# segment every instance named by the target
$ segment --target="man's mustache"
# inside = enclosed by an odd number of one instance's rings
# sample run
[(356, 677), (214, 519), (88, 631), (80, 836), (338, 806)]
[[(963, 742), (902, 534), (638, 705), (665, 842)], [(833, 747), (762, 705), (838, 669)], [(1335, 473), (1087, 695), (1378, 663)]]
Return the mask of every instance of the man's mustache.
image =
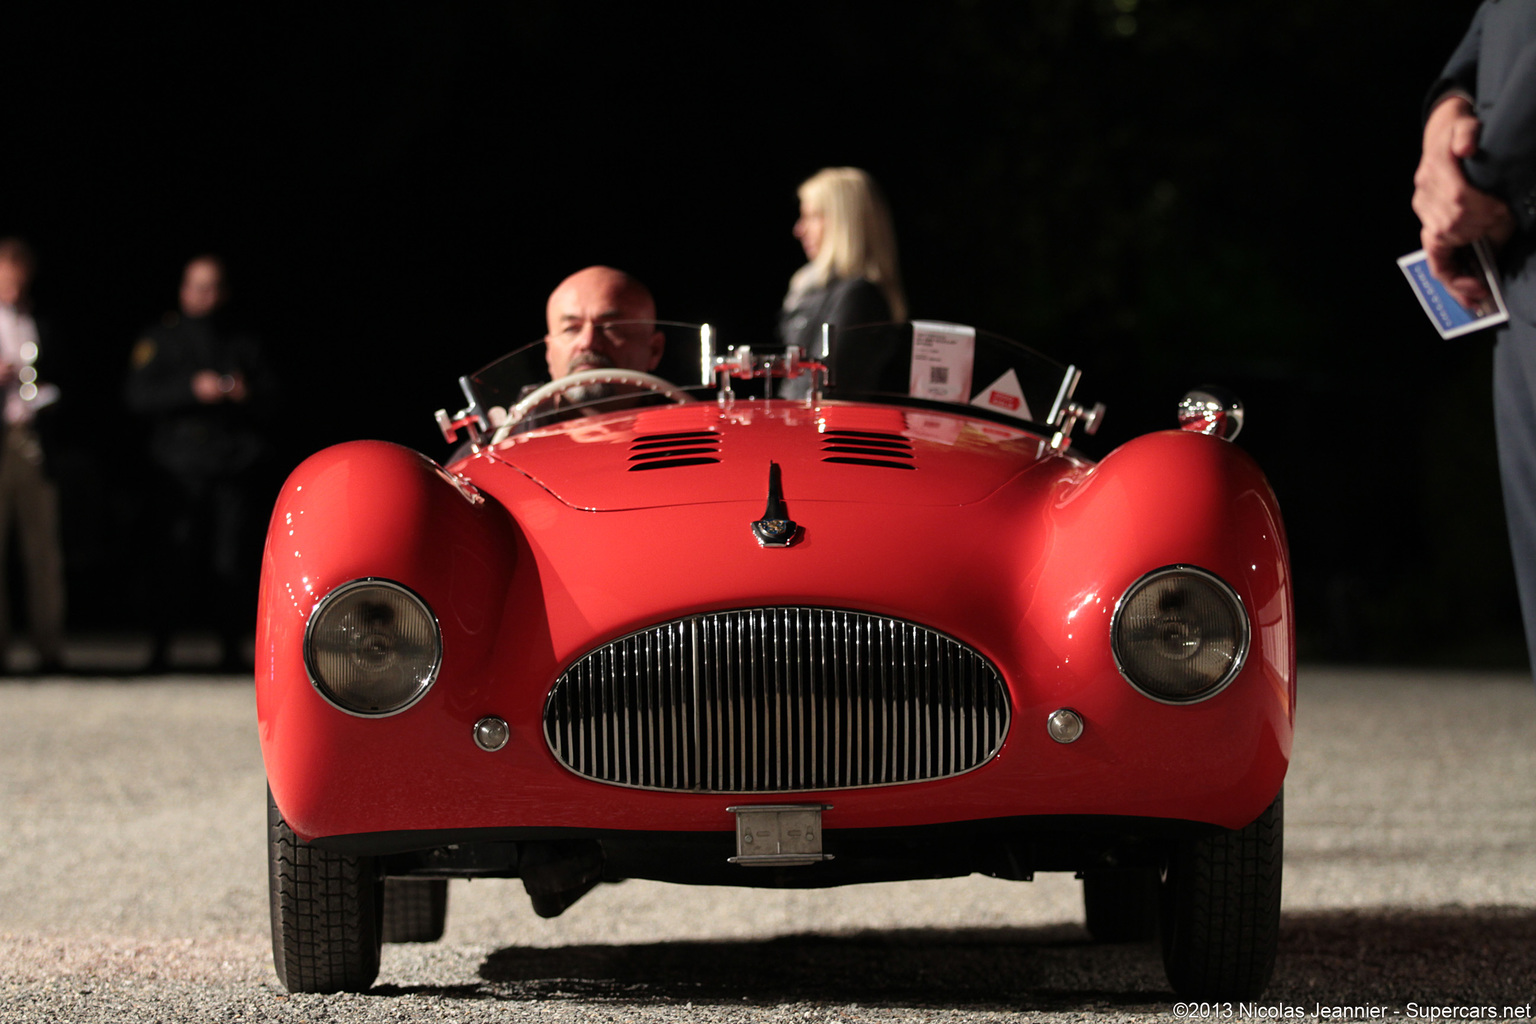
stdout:
[(611, 368), (615, 365), (611, 359), (599, 353), (589, 352), (578, 356), (568, 364), (568, 373), (573, 373), (581, 370), (605, 368)]

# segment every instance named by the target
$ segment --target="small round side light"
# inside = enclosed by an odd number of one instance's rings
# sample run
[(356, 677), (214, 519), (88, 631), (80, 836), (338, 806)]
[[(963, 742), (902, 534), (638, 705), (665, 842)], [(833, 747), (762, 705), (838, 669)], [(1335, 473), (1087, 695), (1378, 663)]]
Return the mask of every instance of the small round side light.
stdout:
[(510, 736), (509, 726), (502, 718), (487, 715), (476, 722), (473, 731), (474, 741), (479, 748), (488, 752), (495, 752), (505, 746)]
[(1071, 709), (1063, 708), (1052, 712), (1047, 718), (1047, 731), (1052, 740), (1062, 744), (1070, 744), (1080, 738), (1084, 731), (1084, 722), (1080, 715)]

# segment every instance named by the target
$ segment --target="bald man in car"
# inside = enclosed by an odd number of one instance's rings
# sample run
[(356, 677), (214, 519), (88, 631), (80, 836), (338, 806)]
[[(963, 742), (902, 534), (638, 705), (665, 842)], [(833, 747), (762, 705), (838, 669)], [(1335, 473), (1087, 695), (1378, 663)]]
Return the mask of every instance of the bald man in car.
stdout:
[[(554, 289), (547, 302), (546, 360), (553, 380), (585, 369), (618, 368), (650, 373), (660, 363), (665, 337), (654, 325), (656, 303), (644, 284), (623, 271), (603, 266), (590, 266), (569, 276)], [(596, 384), (566, 392), (566, 399), (578, 403), (604, 397), (610, 393), (610, 385)]]

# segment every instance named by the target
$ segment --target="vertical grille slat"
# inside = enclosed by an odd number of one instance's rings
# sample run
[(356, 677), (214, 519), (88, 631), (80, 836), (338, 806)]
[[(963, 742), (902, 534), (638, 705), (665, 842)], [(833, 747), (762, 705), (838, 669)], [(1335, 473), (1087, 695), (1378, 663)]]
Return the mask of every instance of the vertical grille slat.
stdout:
[(702, 614), (664, 623), (606, 644), (581, 658), (556, 681), (545, 707), (545, 739), (560, 762), (583, 777), (631, 788), (720, 793), (795, 792), (900, 784), (959, 775), (989, 761), (1001, 747), (1009, 722), (1008, 694), (998, 670), (977, 651), (932, 629), (893, 618), (828, 608), (772, 607)]

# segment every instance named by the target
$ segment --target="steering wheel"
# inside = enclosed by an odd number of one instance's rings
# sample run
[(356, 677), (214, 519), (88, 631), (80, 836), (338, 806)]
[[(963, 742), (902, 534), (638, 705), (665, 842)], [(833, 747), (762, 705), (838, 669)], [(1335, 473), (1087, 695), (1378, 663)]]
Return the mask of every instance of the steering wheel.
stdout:
[(514, 426), (530, 415), (535, 408), (558, 397), (568, 391), (584, 385), (598, 383), (630, 385), (660, 394), (679, 403), (692, 402), (693, 398), (680, 388), (660, 377), (640, 371), (621, 368), (595, 368), (574, 373), (543, 384), (508, 409), (507, 419), (498, 430), (498, 436), (504, 436), (507, 429)]

